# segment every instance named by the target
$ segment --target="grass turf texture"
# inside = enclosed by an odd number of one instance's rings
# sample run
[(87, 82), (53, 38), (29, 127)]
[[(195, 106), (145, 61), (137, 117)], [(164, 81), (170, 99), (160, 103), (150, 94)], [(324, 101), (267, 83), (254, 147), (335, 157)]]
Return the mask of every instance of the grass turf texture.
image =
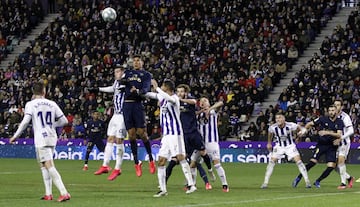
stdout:
[[(313, 188), (306, 189), (303, 179), (296, 188), (292, 188), (291, 184), (298, 172), (296, 165), (292, 163), (276, 165), (270, 181), (268, 189), (260, 189), (267, 164), (223, 163), (227, 176), (230, 188), (230, 193), (222, 193), (219, 177), (213, 184), (213, 190), (206, 191), (203, 182), (198, 175), (197, 182), (198, 191), (187, 196), (183, 190), (184, 178), (180, 167), (176, 166), (168, 183), (169, 196), (158, 198), (151, 197), (158, 191), (157, 174), (151, 175), (148, 170), (148, 162), (143, 162), (143, 174), (141, 178), (136, 177), (133, 162), (126, 161), (123, 163), (122, 174), (114, 181), (107, 181), (108, 174), (97, 176), (93, 174), (101, 164), (101, 161), (89, 161), (89, 171), (82, 171), (83, 162), (70, 160), (55, 160), (56, 166), (62, 176), (65, 185), (72, 196), (71, 200), (63, 203), (56, 203), (59, 193), (53, 184), (54, 201), (43, 201), (39, 199), (44, 194), (44, 188), (41, 173), (34, 159), (0, 159), (0, 206), (22, 207), (27, 206), (31, 207), (54, 206), (83, 207), (101, 207), (124, 206), (134, 207), (141, 206), (170, 207), (235, 206), (255, 206), (298, 207), (302, 206), (306, 207), (353, 206), (359, 206), (360, 183), (354, 183), (353, 189), (340, 190), (336, 188), (340, 183), (340, 177), (335, 171), (329, 177), (322, 181), (320, 189)], [(327, 166), (319, 164), (310, 171), (309, 175), (312, 183)], [(347, 165), (348, 171), (357, 178), (360, 169), (360, 165)], [(110, 164), (114, 166), (114, 160)]]

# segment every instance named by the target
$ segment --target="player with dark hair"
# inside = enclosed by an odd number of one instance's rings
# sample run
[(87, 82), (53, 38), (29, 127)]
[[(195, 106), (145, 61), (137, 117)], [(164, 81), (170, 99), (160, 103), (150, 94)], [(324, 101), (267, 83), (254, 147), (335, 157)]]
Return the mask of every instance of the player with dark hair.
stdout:
[(123, 106), (125, 90), (125, 85), (121, 85), (118, 80), (119, 80), (124, 76), (124, 72), (126, 67), (125, 65), (116, 65), (114, 71), (114, 76), (115, 80), (113, 85), (106, 87), (102, 87), (95, 89), (95, 92), (101, 91), (99, 92), (114, 93), (113, 99), (114, 109), (114, 113), (108, 125), (107, 130), (107, 142), (105, 147), (103, 165), (93, 174), (100, 175), (104, 173), (108, 173), (111, 169), (109, 166), (110, 161), (115, 145), (116, 149), (116, 158), (115, 167), (111, 174), (107, 178), (111, 181), (121, 174), (121, 167), (123, 159), (123, 156), (125, 149), (123, 141), (127, 134), (124, 121), (123, 112)]
[[(344, 124), (343, 133), (341, 137), (341, 144), (338, 148), (337, 164), (337, 168), (336, 170), (340, 175), (341, 180), (341, 184), (338, 187), (338, 189), (352, 188), (354, 179), (354, 177), (350, 176), (347, 172), (345, 162), (348, 155), (350, 148), (351, 142), (350, 135), (351, 137), (354, 133), (354, 128), (351, 119), (349, 115), (343, 111), (343, 101), (340, 99), (338, 99), (334, 101), (334, 106), (336, 107), (337, 111), (337, 116), (341, 119), (342, 119)], [(348, 183), (348, 185), (346, 185), (346, 180)]]
[[(199, 172), (203, 179), (205, 179), (205, 188), (208, 190), (212, 189), (212, 187), (203, 173), (202, 167), (198, 161), (198, 158), (202, 158), (207, 166), (210, 177), (213, 182), (216, 178), (212, 169), (211, 162), (210, 158), (206, 151), (205, 146), (204, 139), (198, 130), (198, 124), (196, 116), (196, 104), (197, 102), (195, 98), (190, 96), (190, 87), (185, 84), (180, 84), (176, 89), (177, 94), (180, 99), (180, 107), (181, 115), (180, 117), (182, 122), (186, 149), (189, 156), (191, 162), (190, 165), (192, 174), (195, 183), (197, 174), (196, 169), (200, 168)], [(196, 156), (191, 157), (194, 153)]]
[[(326, 156), (327, 167), (320, 176), (313, 184), (318, 188), (320, 188), (320, 182), (324, 179), (333, 171), (336, 166), (336, 156), (338, 147), (341, 142), (342, 131), (344, 127), (344, 123), (341, 119), (337, 117), (337, 111), (335, 105), (330, 105), (328, 108), (328, 116), (321, 116), (310, 122), (305, 125), (305, 129), (309, 129), (314, 126), (318, 126), (318, 133), (319, 135), (317, 143), (315, 152), (309, 163), (306, 166), (306, 170), (308, 171), (317, 164), (318, 160), (322, 155)], [(302, 178), (302, 174), (299, 174), (292, 183), (295, 188)], [(302, 134), (306, 134), (306, 130), (302, 133)]]
[(100, 115), (101, 114), (97, 111), (93, 111), (95, 112), (92, 112), (92, 118), (88, 121), (86, 122), (85, 126), (87, 133), (88, 140), (87, 143), (87, 147), (84, 164), (83, 170), (88, 170), (88, 162), (90, 154), (94, 147), (95, 146), (97, 147), (100, 152), (104, 152), (105, 148), (105, 145), (103, 141), (103, 132), (105, 128), (105, 123), (103, 120), (99, 119)]
[(123, 78), (119, 82), (125, 85), (125, 97), (123, 107), (123, 112), (125, 124), (128, 135), (130, 142), (131, 149), (133, 156), (135, 164), (136, 175), (139, 177), (142, 175), (142, 162), (138, 160), (137, 139), (138, 135), (142, 140), (149, 157), (149, 169), (151, 174), (154, 174), (156, 170), (155, 163), (153, 159), (151, 147), (149, 139), (147, 135), (145, 115), (145, 108), (142, 101), (145, 94), (150, 91), (151, 85), (151, 81), (152, 75), (143, 68), (143, 62), (140, 55), (135, 55), (133, 58), (133, 69), (127, 69)]
[(182, 124), (180, 118), (180, 101), (178, 96), (174, 93), (175, 87), (173, 82), (169, 80), (164, 80), (160, 89), (157, 83), (155, 80), (152, 80), (152, 84), (157, 93), (153, 92), (146, 93), (146, 96), (153, 99), (158, 99), (160, 107), (160, 124), (162, 129), (162, 133), (161, 146), (159, 151), (158, 170), (158, 178), (160, 190), (154, 197), (161, 197), (167, 195), (166, 180), (166, 169), (165, 167), (168, 157), (176, 157), (179, 162), (181, 166), (189, 187), (186, 193), (188, 194), (194, 192), (196, 189), (190, 170), (190, 167), (188, 163), (185, 158), (186, 154), (184, 141)]
[(53, 200), (52, 191), (52, 184), (53, 182), (60, 192), (60, 197), (56, 200), (59, 202), (70, 200), (71, 197), (64, 185), (61, 177), (54, 164), (53, 157), (58, 137), (56, 131), (56, 127), (62, 127), (69, 122), (58, 105), (54, 102), (45, 98), (45, 86), (41, 81), (33, 84), (33, 100), (26, 103), (23, 119), (14, 135), (10, 138), (9, 142), (12, 143), (16, 140), (31, 121), (33, 126), (35, 150), (36, 150), (36, 156), (40, 166), (45, 187), (45, 195), (40, 199), (45, 200)]

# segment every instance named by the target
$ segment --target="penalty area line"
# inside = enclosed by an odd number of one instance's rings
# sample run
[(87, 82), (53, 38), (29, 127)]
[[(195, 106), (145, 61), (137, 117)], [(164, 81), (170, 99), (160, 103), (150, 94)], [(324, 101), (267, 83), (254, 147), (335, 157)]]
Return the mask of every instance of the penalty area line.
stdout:
[[(172, 206), (175, 207), (192, 207), (211, 206), (230, 205), (237, 204), (252, 203), (268, 201), (286, 200), (291, 199), (297, 199), (313, 197), (318, 197), (327, 196), (340, 195), (345, 193), (321, 193), (323, 194), (304, 195), (299, 196), (283, 197), (272, 198), (256, 199), (249, 200), (233, 201), (217, 202), (211, 203), (207, 203), (188, 205)], [(356, 192), (356, 193), (360, 193), (360, 192)]]

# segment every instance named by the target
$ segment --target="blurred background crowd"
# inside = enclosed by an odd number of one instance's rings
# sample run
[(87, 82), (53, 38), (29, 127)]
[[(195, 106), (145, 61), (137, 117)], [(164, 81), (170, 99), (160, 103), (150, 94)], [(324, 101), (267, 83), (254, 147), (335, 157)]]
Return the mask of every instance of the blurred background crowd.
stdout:
[[(132, 54), (142, 54), (146, 70), (150, 71), (156, 80), (171, 79), (177, 84), (184, 83), (191, 85), (191, 94), (197, 98), (208, 96), (213, 103), (221, 99), (225, 104), (219, 113), (219, 132), (222, 140), (263, 141), (267, 140), (267, 127), (274, 122), (274, 114), (279, 111), (285, 112), (288, 121), (304, 124), (321, 114), (326, 113), (325, 108), (337, 98), (343, 98), (346, 112), (350, 113), (355, 129), (354, 142), (359, 142), (360, 134), (360, 97), (359, 93), (360, 81), (360, 18), (359, 7), (352, 12), (345, 27), (338, 25), (331, 34), (324, 39), (320, 49), (296, 75), (279, 96), (277, 104), (265, 110), (254, 110), (268, 95), (326, 25), (329, 20), (341, 9), (341, 0), (299, 0), (277, 1), (243, 0), (226, 1), (218, 0), (145, 0), (111, 1), (69, 0), (59, 1), (56, 7), (44, 8), (37, 0), (29, 4), (25, 0), (1, 1), (0, 11), (0, 61), (12, 51), (12, 46), (20, 41), (43, 19), (47, 12), (59, 12), (59, 17), (47, 27), (13, 63), (0, 70), (0, 137), (9, 137), (22, 119), (25, 103), (32, 99), (31, 86), (34, 81), (43, 80), (47, 87), (47, 98), (54, 100), (61, 106), (70, 123), (59, 132), (62, 139), (86, 137), (86, 122), (90, 117), (92, 111), (100, 111), (103, 120), (108, 121), (112, 114), (112, 94), (101, 93), (93, 94), (86, 89), (93, 87), (113, 85), (112, 65), (126, 63), (131, 66)], [(160, 138), (158, 119), (159, 112), (156, 102), (146, 100), (148, 127), (148, 133), (152, 139)], [(113, 7), (117, 11), (118, 17), (114, 23), (105, 23), (101, 18), (100, 11), (107, 6)], [(30, 138), (34, 135), (29, 127), (21, 137)], [(257, 120), (244, 126), (255, 113)], [(315, 141), (315, 134), (308, 137), (306, 141)], [(2, 12), (13, 7), (12, 11)]]

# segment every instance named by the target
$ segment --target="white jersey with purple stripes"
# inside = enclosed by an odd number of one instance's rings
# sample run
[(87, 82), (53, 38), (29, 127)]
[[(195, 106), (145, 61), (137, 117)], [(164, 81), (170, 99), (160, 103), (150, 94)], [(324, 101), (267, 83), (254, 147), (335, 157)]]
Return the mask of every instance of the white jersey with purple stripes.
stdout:
[[(341, 118), (344, 124), (343, 132), (341, 133), (345, 134), (348, 131), (350, 127), (354, 127), (353, 126), (351, 119), (349, 115), (343, 111), (341, 111), (339, 118)], [(342, 142), (342, 144), (346, 145), (349, 144), (350, 144), (351, 140), (350, 141), (350, 136), (347, 136), (346, 138), (345, 136)]]
[(218, 143), (219, 139), (217, 123), (218, 116), (217, 112), (213, 109), (214, 110), (210, 110), (209, 115), (207, 115), (203, 112), (204, 113), (201, 113), (197, 116), (198, 124), (199, 131), (202, 136), (204, 139), (205, 144), (210, 143)]
[(295, 144), (293, 135), (293, 131), (297, 130), (297, 124), (292, 122), (285, 122), (285, 126), (283, 127), (279, 127), (276, 123), (270, 126), (268, 130), (268, 132), (273, 134), (274, 136), (274, 141), (279, 145), (283, 147), (285, 147), (292, 144)]
[[(346, 136), (348, 137), (344, 137), (340, 146), (338, 147), (337, 152), (337, 156), (343, 156), (346, 158), (348, 155), (350, 149), (351, 141), (350, 136)], [(351, 119), (349, 115), (343, 111), (341, 111), (339, 118), (343, 121), (344, 125), (342, 132), (343, 135), (350, 131), (350, 129), (351, 127), (353, 131), (353, 125)]]
[(162, 95), (158, 93), (157, 96), (158, 99), (160, 104), (160, 124), (162, 127), (162, 133), (164, 136), (167, 135), (183, 135), (182, 124), (181, 126), (180, 115), (180, 102), (178, 96), (175, 94), (171, 96), (175, 101), (175, 104), (170, 101), (165, 99)]
[(115, 79), (113, 86), (114, 94), (113, 98), (114, 108), (114, 113), (117, 114), (122, 114), (124, 98), (125, 91), (124, 93), (125, 87), (125, 85), (120, 85)]

